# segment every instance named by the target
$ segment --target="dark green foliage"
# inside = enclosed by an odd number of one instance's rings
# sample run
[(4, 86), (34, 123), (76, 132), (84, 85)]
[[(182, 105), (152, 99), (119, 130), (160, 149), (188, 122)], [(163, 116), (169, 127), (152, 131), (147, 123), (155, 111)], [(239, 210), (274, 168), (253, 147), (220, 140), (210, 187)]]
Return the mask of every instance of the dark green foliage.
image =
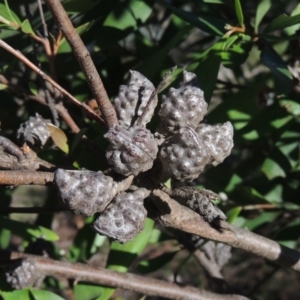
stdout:
[[(89, 50), (111, 99), (117, 95), (120, 85), (125, 83), (129, 76), (130, 69), (139, 71), (156, 85), (171, 67), (178, 65), (170, 80), (178, 82), (184, 69), (196, 73), (210, 109), (204, 121), (212, 124), (230, 121), (234, 127), (234, 147), (231, 155), (224, 163), (201, 174), (196, 183), (217, 193), (224, 199), (219, 206), (227, 215), (228, 221), (236, 226), (244, 227), (294, 248), (299, 248), (300, 196), (300, 71), (298, 62), (300, 57), (299, 35), (300, 25), (300, 6), (297, 1), (274, 1), (268, 0), (250, 1), (204, 0), (200, 1), (108, 0), (97, 1), (67, 0), (64, 5), (75, 27)], [(74, 220), (70, 214), (59, 213), (61, 215), (27, 219), (21, 216), (4, 215), (0, 217), (0, 248), (23, 250), (26, 246), (40, 238), (52, 243), (55, 255), (73, 262), (87, 262), (101, 251), (107, 268), (126, 273), (145, 248), (158, 244), (165, 234), (154, 227), (154, 222), (148, 218), (144, 229), (131, 243), (123, 245), (113, 243), (91, 231), (92, 217)], [(42, 45), (32, 37), (44, 32), (36, 1), (7, 0), (0, 3), (0, 38), (22, 53), (47, 73), (57, 77), (57, 81), (80, 101), (93, 98), (83, 75), (68, 43), (62, 37), (54, 63), (56, 74), (51, 73), (49, 61)], [(10, 83), (0, 80), (0, 111), (1, 131), (9, 139), (16, 142), (16, 134), (20, 124), (38, 113), (46, 119), (52, 119), (50, 109), (31, 99), (46, 88), (41, 79), (13, 56), (0, 48), (0, 72)], [(40, 157), (63, 168), (84, 168), (96, 171), (105, 170), (107, 166), (88, 151), (80, 140), (85, 134), (103, 154), (108, 144), (104, 138), (105, 128), (87, 118), (83, 111), (64, 100), (65, 105), (81, 131), (75, 136), (62, 121), (61, 128), (67, 135), (70, 152), (66, 155), (55, 147), (39, 152)], [(278, 277), (268, 278), (269, 267), (260, 262), (260, 270), (252, 273), (243, 270), (244, 257), (235, 252), (233, 260), (225, 271), (225, 278), (233, 290), (239, 290), (243, 294), (261, 299), (297, 299), (297, 285), (289, 289), (285, 296), (285, 286), (278, 283)], [(42, 285), (42, 290), (28, 289), (20, 291), (7, 291), (7, 287), (1, 283), (0, 296), (4, 299), (49, 299), (58, 300), (65, 296), (65, 286), (49, 280)], [(147, 274), (155, 271), (161, 277), (167, 278), (181, 259), (175, 250), (162, 253), (153, 258), (134, 265), (133, 271)], [(74, 298), (80, 300), (111, 299), (114, 289), (81, 282), (74, 287)], [(1, 206), (21, 206), (15, 190), (8, 190), (3, 187), (0, 191)], [(58, 30), (48, 8), (43, 6), (52, 47), (58, 35)], [(269, 285), (259, 287), (254, 279), (257, 274), (279, 288), (274, 288)], [(280, 270), (280, 276), (290, 276), (292, 282), (296, 275)], [(67, 247), (57, 240), (60, 234), (67, 239)], [(53, 192), (47, 203), (59, 203)], [(185, 283), (194, 282), (191, 275), (183, 275)], [(201, 273), (202, 287), (207, 288), (205, 273)], [(30, 191), (24, 190), (23, 198), (30, 198)], [(50, 229), (52, 218), (59, 224)], [(155, 120), (148, 127), (153, 131)], [(194, 263), (192, 274), (199, 267)], [(235, 273), (227, 271), (234, 265)], [(252, 259), (249, 254), (249, 271)], [(26, 206), (35, 206), (29, 202)]]

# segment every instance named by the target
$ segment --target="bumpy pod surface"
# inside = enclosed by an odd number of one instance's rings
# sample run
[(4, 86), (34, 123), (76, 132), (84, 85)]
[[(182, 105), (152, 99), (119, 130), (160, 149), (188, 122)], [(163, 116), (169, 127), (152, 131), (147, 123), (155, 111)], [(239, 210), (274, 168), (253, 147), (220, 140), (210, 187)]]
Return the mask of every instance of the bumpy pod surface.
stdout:
[(191, 186), (184, 186), (186, 187), (181, 187), (173, 189), (170, 193), (171, 196), (178, 200), (182, 200), (186, 202), (187, 206), (197, 213), (202, 216), (205, 221), (211, 222), (216, 219), (226, 220), (225, 214), (211, 201), (219, 199), (219, 195), (209, 190), (195, 188)]
[(196, 131), (203, 140), (207, 149), (207, 150), (211, 157), (209, 163), (215, 166), (222, 162), (231, 152), (231, 150), (233, 147), (233, 128), (231, 122), (227, 122), (223, 124), (210, 125), (204, 124), (200, 124)]
[(175, 135), (163, 143), (160, 151), (159, 156), (165, 171), (169, 173), (172, 176), (181, 181), (191, 181), (198, 177), (205, 167), (209, 161), (209, 157), (210, 157), (202, 140), (192, 128), (184, 127), (180, 129), (179, 133)]
[[(154, 85), (145, 77), (140, 73), (136, 71), (130, 71), (131, 75), (129, 82), (126, 86), (122, 85), (120, 86), (118, 95), (114, 101), (114, 105), (116, 110), (120, 125), (127, 128), (133, 125), (135, 120), (140, 116), (141, 116), (145, 108), (152, 93), (155, 89)], [(141, 125), (145, 126), (151, 119), (154, 113), (154, 110), (157, 104), (157, 95), (151, 103), (149, 109), (144, 117), (144, 121)]]
[(187, 206), (202, 216), (204, 220), (208, 222), (212, 222), (216, 219), (226, 220), (226, 216), (225, 215), (211, 200), (211, 199), (204, 194), (201, 193), (201, 190), (199, 190), (195, 193), (192, 193), (190, 198), (187, 201)]
[(153, 166), (153, 162), (157, 155), (158, 147), (153, 135), (149, 130), (141, 126), (135, 126), (127, 129), (121, 126), (117, 125), (108, 130), (110, 131), (103, 136), (110, 141), (110, 145), (106, 152), (106, 157), (110, 166), (111, 164), (116, 172), (125, 176), (136, 175), (149, 169)]
[(134, 192), (128, 193), (123, 192), (114, 198), (107, 208), (94, 223), (93, 227), (97, 233), (111, 238), (115, 241), (122, 243), (126, 243), (133, 239), (144, 228), (144, 224), (147, 213), (146, 209), (144, 207), (143, 200), (147, 197), (149, 193), (146, 189), (140, 188)]
[(29, 261), (24, 259), (20, 260), (17, 260), (13, 262), (7, 266), (6, 274), (6, 278), (7, 282), (11, 285), (12, 288), (17, 289), (22, 289), (30, 287), (35, 283), (38, 278), (37, 277), (37, 273), (35, 265)]
[(115, 183), (111, 177), (105, 175), (100, 171), (96, 172), (85, 170), (70, 170), (58, 169), (55, 173), (55, 183), (59, 191), (62, 201), (75, 213), (90, 216), (98, 212), (102, 212), (110, 202), (117, 192), (117, 183)]
[(51, 121), (47, 119), (44, 119), (39, 115), (37, 113), (35, 117), (30, 117), (29, 120), (21, 124), (20, 127), (17, 132), (17, 138), (31, 145), (32, 146), (36, 146), (42, 148), (46, 143), (50, 136), (50, 133), (47, 126), (47, 123), (51, 123)]
[(190, 72), (184, 71), (183, 76), (183, 81), (178, 89), (170, 88), (169, 92), (167, 96), (163, 96), (162, 101), (161, 107), (159, 112), (160, 118), (160, 122), (158, 130), (160, 133), (164, 133), (164, 131), (174, 131), (174, 127), (183, 127), (188, 126), (195, 129), (198, 125), (203, 119), (207, 111), (207, 104), (204, 99), (204, 95), (202, 90), (200, 89), (198, 81), (196, 75)]

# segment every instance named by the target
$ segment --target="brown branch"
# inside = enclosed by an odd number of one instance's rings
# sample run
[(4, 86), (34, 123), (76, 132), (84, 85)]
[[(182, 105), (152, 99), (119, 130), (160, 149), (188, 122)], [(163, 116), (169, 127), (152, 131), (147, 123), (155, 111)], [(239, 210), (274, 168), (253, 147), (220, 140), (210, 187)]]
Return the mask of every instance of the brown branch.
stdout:
[(219, 228), (214, 228), (202, 219), (199, 215), (188, 208), (182, 206), (177, 202), (169, 197), (169, 195), (158, 189), (153, 191), (154, 197), (153, 198), (154, 202), (160, 213), (160, 215), (156, 218), (165, 226), (176, 228), (186, 232), (194, 234), (210, 240), (217, 241), (262, 257), (285, 267), (288, 267), (297, 271), (300, 271), (300, 253), (297, 251), (286, 247), (274, 241), (251, 232), (247, 229), (237, 228), (224, 221), (220, 221), (218, 225)]
[(39, 185), (52, 185), (54, 180), (54, 173), (50, 172), (27, 171), (0, 171), (0, 185), (32, 185), (30, 184)]
[(8, 139), (0, 135), (0, 169), (13, 170), (26, 170), (30, 171), (34, 170), (47, 171), (56, 169), (54, 165), (38, 157), (35, 152), (31, 149), (25, 144), (20, 148), (15, 144)]
[(115, 110), (109, 99), (101, 79), (87, 49), (83, 43), (80, 37), (74, 28), (67, 14), (64, 9), (59, 0), (45, 0), (56, 21), (57, 25), (64, 35), (66, 39), (72, 48), (73, 52), (77, 59), (86, 78), (94, 97), (98, 104), (101, 112), (107, 125), (109, 128), (118, 123), (118, 121)]
[(69, 99), (72, 103), (81, 108), (84, 109), (88, 116), (100, 123), (103, 123), (103, 121), (95, 112), (94, 113), (90, 107), (83, 103), (82, 103), (74, 97), (57, 83), (50, 77), (46, 74), (29, 60), (20, 52), (16, 50), (0, 39), (0, 47), (1, 47), (12, 54), (29, 67), (40, 76), (45, 80), (47, 81), (60, 92)]
[(44, 257), (0, 250), (0, 263), (7, 263), (17, 259), (25, 259), (33, 264), (39, 274), (58, 277), (65, 277), (79, 281), (86, 281), (108, 286), (113, 287), (118, 287), (134, 291), (146, 295), (158, 296), (171, 299), (186, 300), (199, 300), (203, 299), (208, 300), (230, 300), (244, 300), (249, 298), (236, 295), (220, 295), (190, 287), (182, 287), (170, 282), (149, 278), (128, 273), (123, 273), (105, 269), (103, 268), (95, 268), (88, 265), (63, 261), (59, 261)]

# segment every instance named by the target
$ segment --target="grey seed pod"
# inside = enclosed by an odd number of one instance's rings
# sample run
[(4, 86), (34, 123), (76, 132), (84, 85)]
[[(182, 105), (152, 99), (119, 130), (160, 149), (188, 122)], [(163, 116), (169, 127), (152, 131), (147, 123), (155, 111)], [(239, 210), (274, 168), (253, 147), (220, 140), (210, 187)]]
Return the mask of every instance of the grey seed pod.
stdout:
[(110, 177), (105, 175), (100, 171), (96, 172), (85, 170), (71, 170), (57, 169), (54, 180), (60, 194), (62, 201), (76, 214), (81, 214), (90, 216), (98, 212), (102, 212), (117, 193), (117, 183)]
[(31, 261), (24, 259), (19, 259), (14, 261), (7, 266), (6, 267), (6, 271), (5, 273), (7, 282), (11, 285), (12, 288), (17, 289), (22, 289), (33, 286), (36, 281), (37, 281), (38, 277), (37, 271), (35, 265)]
[[(120, 125), (127, 128), (133, 125), (135, 120), (140, 116), (141, 116), (149, 100), (152, 93), (155, 89), (154, 85), (145, 77), (140, 73), (136, 71), (130, 71), (131, 76), (129, 81), (126, 86), (122, 85), (120, 86), (118, 95), (114, 101), (114, 105), (116, 110)], [(154, 113), (154, 110), (157, 104), (157, 95), (153, 100), (143, 120), (145, 121), (141, 125), (145, 126), (151, 119)]]
[(158, 147), (153, 135), (149, 130), (141, 126), (135, 126), (127, 129), (119, 125), (115, 125), (103, 136), (110, 141), (110, 145), (106, 151), (106, 157), (110, 166), (111, 164), (116, 172), (125, 176), (136, 175), (149, 169), (153, 166), (153, 162), (157, 155)]
[(208, 151), (211, 157), (209, 163), (215, 166), (222, 162), (231, 152), (231, 150), (233, 147), (233, 125), (229, 122), (225, 122), (227, 123), (212, 125), (200, 124), (196, 131), (203, 140)]
[(44, 119), (38, 114), (37, 113), (35, 117), (30, 117), (29, 120), (21, 124), (20, 127), (17, 132), (17, 138), (22, 140), (22, 142), (26, 142), (27, 144), (41, 148), (45, 145), (48, 140), (50, 136), (50, 133), (47, 126), (47, 123), (51, 123), (51, 121), (47, 119)]
[(165, 171), (175, 178), (181, 181), (191, 181), (198, 177), (205, 167), (209, 161), (209, 157), (210, 157), (202, 140), (192, 128), (188, 127), (185, 127), (180, 129), (179, 133), (175, 135), (163, 143), (160, 151), (159, 156)]
[(136, 235), (142, 231), (144, 227), (144, 224), (147, 213), (146, 209), (144, 207), (143, 201), (150, 193), (145, 189), (141, 188), (131, 193), (127, 193), (123, 192), (116, 196), (106, 209), (94, 223), (93, 227), (97, 233), (111, 238), (115, 241), (122, 243), (126, 243), (133, 239)]
[(204, 99), (204, 95), (202, 90), (200, 89), (198, 81), (196, 75), (190, 72), (184, 71), (183, 76), (183, 81), (178, 89), (170, 88), (169, 92), (167, 96), (163, 96), (162, 101), (161, 107), (159, 112), (160, 118), (160, 123), (157, 131), (162, 134), (166, 134), (168, 131), (173, 132), (176, 130), (176, 127), (183, 127), (188, 126), (195, 129), (198, 125), (203, 119), (207, 111), (207, 104)]
[(199, 189), (189, 186), (185, 187), (181, 187), (173, 189), (169, 194), (176, 199), (186, 201), (187, 206), (200, 215), (208, 222), (211, 222), (217, 219), (225, 220), (226, 218), (225, 214), (211, 201), (219, 198), (220, 196), (209, 190), (203, 189)]

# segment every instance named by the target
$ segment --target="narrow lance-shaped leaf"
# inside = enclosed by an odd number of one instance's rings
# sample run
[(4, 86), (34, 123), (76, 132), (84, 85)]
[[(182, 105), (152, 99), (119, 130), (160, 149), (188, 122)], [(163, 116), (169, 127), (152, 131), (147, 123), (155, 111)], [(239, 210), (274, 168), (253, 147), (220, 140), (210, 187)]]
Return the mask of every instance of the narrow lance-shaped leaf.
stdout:
[(53, 125), (48, 123), (47, 126), (49, 130), (51, 137), (57, 147), (60, 148), (63, 152), (67, 153), (69, 152), (68, 141), (66, 136), (64, 132), (59, 128)]
[(254, 26), (255, 32), (258, 32), (258, 28), (262, 20), (265, 15), (269, 10), (272, 4), (272, 1), (270, 0), (263, 0), (258, 4), (256, 12), (255, 24)]
[(300, 23), (300, 14), (298, 14), (294, 16), (290, 16), (282, 15), (273, 20), (269, 25), (265, 28), (264, 33), (267, 33), (272, 32), (277, 30), (281, 30), (288, 27), (295, 25)]
[(240, 27), (244, 27), (244, 18), (242, 8), (240, 1), (241, 0), (235, 0), (235, 10), (236, 14)]
[(281, 58), (272, 48), (267, 45), (262, 49), (261, 55), (261, 59), (262, 63), (268, 67), (271, 71), (273, 75), (274, 79), (274, 87), (276, 94), (280, 95), (289, 93), (292, 89), (293, 85), (293, 78), (287, 66), (283, 60)]
[(228, 22), (228, 21), (221, 19), (206, 16), (202, 15), (196, 15), (179, 9), (171, 5), (164, 1), (159, 2), (168, 8), (177, 16), (183, 20), (197, 27), (205, 32), (209, 33), (209, 34), (222, 36), (226, 33), (225, 26)]
[[(21, 22), (17, 15), (9, 8), (8, 1), (6, 0), (4, 0), (6, 8), (7, 15), (9, 20), (16, 24), (21, 25)], [(2, 15), (2, 12), (1, 13)]]

